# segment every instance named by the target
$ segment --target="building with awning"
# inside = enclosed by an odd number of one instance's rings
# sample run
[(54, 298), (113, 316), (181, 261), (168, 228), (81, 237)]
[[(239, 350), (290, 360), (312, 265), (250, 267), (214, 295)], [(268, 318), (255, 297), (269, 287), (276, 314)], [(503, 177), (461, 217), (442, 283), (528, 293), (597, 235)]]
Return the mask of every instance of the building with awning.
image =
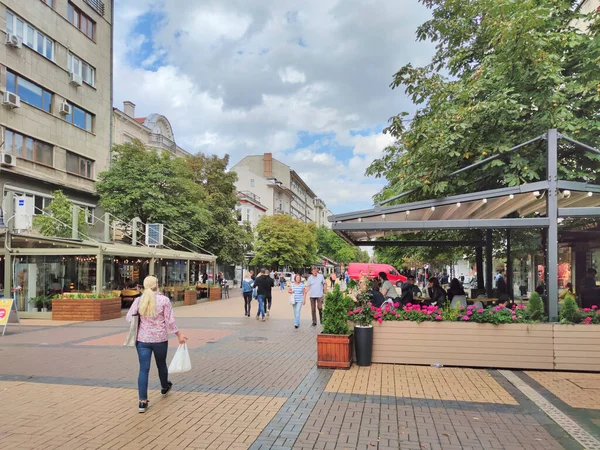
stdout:
[[(558, 176), (558, 144), (560, 139), (582, 152), (589, 152), (599, 155), (600, 151), (552, 130), (525, 143), (517, 145), (504, 154), (513, 152), (535, 142), (546, 140), (547, 156), (547, 176), (545, 180), (521, 185), (415, 202), (396, 204), (392, 206), (378, 205), (371, 209), (329, 216), (333, 230), (353, 245), (371, 246), (375, 245), (432, 246), (472, 246), (476, 251), (478, 287), (487, 289), (487, 295), (491, 297), (493, 269), (492, 264), (492, 230), (504, 230), (506, 234), (507, 284), (512, 287), (511, 229), (538, 229), (542, 233), (545, 258), (543, 262), (549, 315), (553, 320), (558, 314), (558, 288), (559, 245), (567, 244), (572, 257), (570, 262), (573, 286), (580, 286), (588, 268), (598, 268), (600, 263), (600, 240), (588, 241), (586, 237), (598, 236), (598, 230), (570, 227), (569, 219), (591, 219), (600, 217), (600, 186), (586, 182), (560, 180)], [(480, 239), (468, 241), (411, 240), (393, 241), (393, 236), (435, 230), (481, 230)], [(455, 172), (450, 176), (482, 166), (501, 155), (494, 155)], [(483, 252), (485, 248), (486, 279), (483, 280)], [(387, 201), (399, 201), (409, 193), (404, 193)]]

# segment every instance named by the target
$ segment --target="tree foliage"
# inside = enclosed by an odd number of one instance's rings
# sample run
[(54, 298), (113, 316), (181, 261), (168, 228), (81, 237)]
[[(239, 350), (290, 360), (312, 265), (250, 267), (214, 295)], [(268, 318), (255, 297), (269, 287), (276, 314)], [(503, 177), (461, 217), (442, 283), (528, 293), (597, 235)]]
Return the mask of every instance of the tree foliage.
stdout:
[(332, 230), (323, 226), (317, 229), (317, 242), (318, 254), (328, 257), (340, 263), (361, 262), (369, 262), (369, 256), (367, 252), (360, 249), (359, 247), (350, 245), (339, 236)]
[[(529, 140), (553, 128), (593, 146), (600, 144), (600, 87), (598, 73), (600, 58), (600, 22), (598, 14), (589, 16), (590, 26), (586, 34), (569, 25), (581, 16), (574, 8), (576, 0), (541, 1), (537, 0), (508, 1), (504, 0), (421, 0), (432, 12), (432, 18), (417, 29), (418, 40), (428, 40), (436, 44), (436, 51), (430, 63), (420, 68), (408, 63), (395, 74), (392, 88), (403, 87), (408, 96), (418, 108), (412, 121), (406, 121), (406, 111), (392, 118), (386, 132), (398, 139), (367, 170), (367, 174), (387, 178), (389, 184), (378, 196), (379, 200), (415, 189), (414, 193), (404, 199), (415, 200), (470, 191), (516, 185), (545, 179), (545, 142), (540, 142), (503, 156), (512, 146)], [(597, 181), (597, 157), (589, 154), (583, 155), (561, 140), (559, 169), (563, 179)], [(493, 155), (502, 156), (473, 171), (466, 171), (448, 180), (447, 174)]]
[(278, 214), (271, 216), (262, 216), (256, 228), (255, 256), (251, 264), (272, 267), (282, 267), (287, 266), (298, 267), (311, 265), (316, 262), (317, 245), (315, 224), (302, 222), (288, 215)]
[[(33, 226), (39, 227), (41, 235), (55, 237), (72, 238), (73, 204), (61, 190), (53, 191), (53, 200), (51, 204), (43, 210), (44, 214), (35, 215), (33, 221)], [(80, 238), (85, 239), (88, 226), (86, 219), (86, 211), (80, 209), (78, 216), (78, 232)]]
[[(167, 153), (148, 148), (141, 141), (136, 141), (115, 146), (113, 163), (109, 170), (99, 175), (97, 189), (100, 195), (100, 206), (127, 223), (137, 216), (144, 223), (161, 223), (173, 233), (165, 232), (166, 244), (170, 246), (181, 244), (189, 248), (189, 242), (218, 256), (220, 262), (227, 263), (241, 262), (249, 249), (252, 237), (248, 227), (239, 227), (234, 215), (234, 209), (237, 201), (234, 192), (235, 177), (225, 171), (229, 158), (206, 157), (200, 154), (187, 159), (173, 158)], [(190, 242), (182, 240), (178, 235)]]

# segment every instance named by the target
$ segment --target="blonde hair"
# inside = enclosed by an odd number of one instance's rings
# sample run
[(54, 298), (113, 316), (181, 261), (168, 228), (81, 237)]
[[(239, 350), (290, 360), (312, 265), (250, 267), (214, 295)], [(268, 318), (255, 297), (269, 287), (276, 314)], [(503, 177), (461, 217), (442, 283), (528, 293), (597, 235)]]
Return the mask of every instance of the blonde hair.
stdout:
[(144, 291), (141, 297), (139, 302), (138, 311), (141, 316), (150, 317), (154, 317), (156, 314), (156, 290), (158, 286), (158, 279), (153, 276), (147, 276), (144, 280)]

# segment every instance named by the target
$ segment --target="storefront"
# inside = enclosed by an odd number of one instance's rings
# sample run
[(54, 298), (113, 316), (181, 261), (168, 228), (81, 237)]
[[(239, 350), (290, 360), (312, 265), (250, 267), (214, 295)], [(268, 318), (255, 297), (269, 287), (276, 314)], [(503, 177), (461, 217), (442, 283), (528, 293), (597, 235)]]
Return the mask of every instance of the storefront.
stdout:
[(5, 297), (16, 296), (18, 310), (23, 311), (36, 311), (34, 298), (47, 297), (66, 292), (77, 293), (111, 293), (116, 296), (121, 290), (141, 288), (145, 277), (149, 275), (157, 276), (161, 289), (173, 300), (183, 299), (183, 291), (189, 284), (195, 284), (199, 270), (214, 267), (216, 256), (162, 248), (154, 248), (121, 244), (51, 238), (20, 234), (10, 236), (7, 243), (4, 232), (0, 232), (0, 237), (6, 244), (0, 251), (0, 282)]

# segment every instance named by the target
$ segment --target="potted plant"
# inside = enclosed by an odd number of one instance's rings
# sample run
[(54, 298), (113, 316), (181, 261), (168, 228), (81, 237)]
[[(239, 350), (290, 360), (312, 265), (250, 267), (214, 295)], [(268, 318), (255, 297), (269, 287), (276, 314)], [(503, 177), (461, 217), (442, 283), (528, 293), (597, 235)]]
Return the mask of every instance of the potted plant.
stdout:
[(370, 366), (372, 361), (373, 337), (373, 323), (375, 309), (371, 302), (373, 296), (366, 288), (366, 281), (364, 285), (361, 282), (361, 291), (357, 296), (357, 301), (356, 308), (351, 312), (350, 317), (354, 324), (354, 338), (357, 366)]
[(351, 367), (352, 361), (352, 334), (348, 324), (348, 307), (352, 300), (341, 291), (337, 284), (333, 290), (327, 293), (325, 299), (323, 313), (323, 331), (317, 337), (317, 367), (338, 368), (347, 369)]
[(197, 304), (197, 299), (198, 293), (196, 289), (196, 286), (192, 285), (187, 288), (184, 292), (184, 305), (188, 306)]

